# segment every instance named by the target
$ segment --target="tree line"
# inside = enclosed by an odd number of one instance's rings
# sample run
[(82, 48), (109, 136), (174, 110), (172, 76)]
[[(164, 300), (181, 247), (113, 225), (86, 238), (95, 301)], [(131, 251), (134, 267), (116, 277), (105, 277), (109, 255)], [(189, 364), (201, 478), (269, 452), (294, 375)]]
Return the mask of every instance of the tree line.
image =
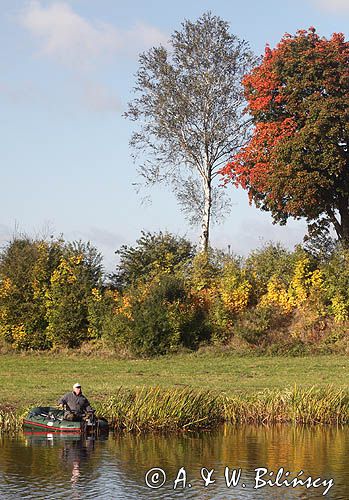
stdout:
[(47, 240), (16, 237), (3, 248), (0, 254), (0, 339), (2, 348), (21, 350), (45, 350), (64, 347), (76, 349), (85, 346), (107, 349), (112, 352), (134, 356), (153, 356), (184, 350), (195, 350), (202, 346), (225, 346), (230, 349), (257, 350), (269, 352), (344, 352), (348, 349), (349, 299), (349, 251), (338, 244), (333, 248), (323, 247), (316, 250), (299, 246), (292, 251), (271, 243), (250, 253), (246, 258), (211, 248), (202, 253), (189, 240), (167, 233), (150, 233), (144, 232), (133, 246), (124, 245), (118, 250), (119, 262), (112, 274), (106, 275), (103, 271), (101, 254), (89, 242), (66, 242), (62, 239)]

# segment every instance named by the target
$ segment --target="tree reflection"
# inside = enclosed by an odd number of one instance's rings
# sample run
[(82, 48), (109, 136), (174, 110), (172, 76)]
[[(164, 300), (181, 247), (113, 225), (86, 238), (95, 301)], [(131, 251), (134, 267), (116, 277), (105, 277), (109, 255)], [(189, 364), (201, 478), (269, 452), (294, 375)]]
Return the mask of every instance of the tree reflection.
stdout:
[[(257, 426), (235, 426), (228, 425), (216, 431), (198, 434), (187, 434), (162, 436), (156, 435), (126, 435), (118, 436), (108, 444), (115, 448), (120, 468), (125, 474), (139, 484), (144, 483), (145, 472), (152, 467), (162, 467), (173, 481), (179, 467), (184, 466), (190, 474), (198, 479), (197, 484), (199, 484), (201, 468), (215, 469), (217, 477), (224, 478), (224, 467), (243, 468), (252, 482), (254, 478), (256, 467), (265, 467), (276, 472), (281, 466), (294, 475), (303, 469), (306, 476), (334, 478), (335, 482), (334, 489), (340, 498), (349, 498), (349, 475), (347, 469), (347, 457), (349, 453), (349, 427), (340, 428), (335, 426), (321, 427), (308, 427), (280, 425), (271, 427)], [(321, 496), (320, 488), (316, 491), (300, 489), (297, 498), (314, 498), (315, 494)]]
[[(0, 439), (0, 498), (6, 498), (9, 490), (17, 495), (9, 498), (27, 497), (32, 498), (63, 498), (66, 493), (75, 499), (86, 498), (93, 493), (96, 498), (148, 498), (151, 492), (153, 498), (173, 498), (169, 483), (173, 481), (180, 467), (185, 467), (189, 476), (195, 480), (193, 485), (198, 497), (206, 498), (200, 477), (200, 468), (215, 469), (217, 482), (210, 492), (228, 494), (224, 484), (224, 467), (241, 468), (251, 485), (255, 468), (264, 467), (276, 472), (281, 466), (295, 474), (304, 469), (306, 475), (319, 476), (325, 479), (334, 478), (335, 485), (330, 494), (331, 498), (349, 498), (349, 477), (347, 469), (347, 457), (349, 453), (349, 427), (295, 427), (284, 425), (269, 427), (227, 425), (213, 432), (166, 435), (155, 434), (141, 435), (121, 434), (109, 437), (107, 441), (87, 439), (76, 436), (23, 435), (15, 439), (5, 438)], [(160, 467), (165, 470), (168, 480), (165, 488), (157, 493), (149, 491), (144, 481), (146, 471), (153, 467)], [(303, 490), (287, 491), (294, 498), (321, 498), (322, 490)], [(279, 492), (268, 487), (257, 498), (272, 498)], [(248, 495), (240, 498), (254, 498)]]

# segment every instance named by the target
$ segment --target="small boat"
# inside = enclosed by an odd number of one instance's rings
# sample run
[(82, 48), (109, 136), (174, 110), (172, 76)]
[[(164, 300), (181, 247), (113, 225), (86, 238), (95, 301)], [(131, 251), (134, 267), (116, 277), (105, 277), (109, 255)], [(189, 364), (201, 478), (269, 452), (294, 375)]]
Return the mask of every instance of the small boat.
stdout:
[(92, 414), (88, 414), (81, 419), (81, 421), (72, 421), (64, 419), (64, 410), (59, 409), (52, 407), (34, 407), (24, 419), (23, 424), (25, 429), (28, 430), (53, 432), (68, 433), (93, 433), (108, 432), (109, 428), (107, 420), (103, 418), (97, 418)]

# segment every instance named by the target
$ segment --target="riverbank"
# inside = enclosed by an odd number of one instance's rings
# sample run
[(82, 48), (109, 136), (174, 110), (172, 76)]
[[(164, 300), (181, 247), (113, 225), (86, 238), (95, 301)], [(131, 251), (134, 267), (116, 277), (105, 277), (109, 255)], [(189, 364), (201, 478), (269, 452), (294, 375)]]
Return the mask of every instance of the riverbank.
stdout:
[(304, 390), (296, 386), (294, 388), (274, 391), (266, 390), (249, 394), (231, 397), (224, 394), (183, 389), (165, 390), (158, 388), (131, 391), (119, 390), (118, 394), (99, 406), (100, 413), (105, 415), (112, 423), (112, 427), (117, 430), (138, 431), (151, 431), (166, 430), (170, 431), (210, 429), (222, 423), (245, 424), (271, 424), (282, 423), (305, 424), (349, 424), (349, 392), (342, 390), (309, 388)]
[[(170, 432), (208, 430), (214, 428), (223, 423), (267, 425), (283, 423), (314, 425), (319, 424), (349, 424), (349, 391), (330, 388), (324, 389), (317, 388), (303, 389), (296, 386), (294, 388), (274, 391), (266, 390), (242, 396), (227, 396), (222, 393), (206, 391), (197, 391), (189, 388), (179, 389), (145, 388), (137, 390), (119, 388), (113, 396), (96, 404), (96, 414), (108, 419), (111, 429), (116, 431), (137, 432)], [(0, 410), (0, 431), (9, 432), (18, 432), (28, 408), (15, 409), (3, 407)]]
[(243, 423), (266, 423), (287, 422), (307, 424), (349, 423), (349, 396), (347, 385), (349, 370), (348, 357), (335, 355), (307, 357), (236, 356), (230, 353), (208, 352), (167, 356), (155, 359), (122, 360), (109, 357), (85, 356), (70, 353), (52, 354), (10, 354), (0, 356), (0, 428), (16, 430), (28, 408), (38, 405), (55, 405), (58, 397), (69, 389), (74, 381), (82, 382), (84, 391), (101, 416), (108, 417), (114, 428), (132, 431), (173, 430), (193, 430), (213, 427), (222, 422)]
[(54, 405), (59, 397), (70, 389), (73, 383), (77, 381), (81, 383), (84, 391), (93, 404), (104, 401), (113, 396), (119, 386), (128, 389), (138, 389), (142, 387), (159, 387), (163, 389), (189, 388), (198, 390), (218, 392), (229, 397), (250, 395), (263, 390), (282, 390), (292, 388), (296, 385), (305, 389), (315, 386), (322, 389), (332, 385), (334, 390), (346, 389), (349, 376), (349, 360), (347, 356), (333, 355), (298, 357), (262, 356), (241, 356), (217, 351), (167, 356), (150, 359), (117, 359), (112, 357), (88, 356), (77, 353), (8, 354), (0, 356), (0, 404), (17, 408), (38, 403)]

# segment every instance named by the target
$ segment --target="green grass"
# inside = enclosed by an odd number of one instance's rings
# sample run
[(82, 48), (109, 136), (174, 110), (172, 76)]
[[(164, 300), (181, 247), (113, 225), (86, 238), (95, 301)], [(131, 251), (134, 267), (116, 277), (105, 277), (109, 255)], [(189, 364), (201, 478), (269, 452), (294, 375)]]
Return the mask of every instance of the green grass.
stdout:
[(169, 356), (150, 360), (120, 360), (104, 357), (62, 354), (16, 354), (0, 355), (0, 407), (9, 406), (20, 408), (38, 403), (54, 404), (63, 393), (69, 390), (74, 382), (79, 381), (92, 404), (114, 396), (119, 387), (131, 389), (155, 386), (168, 389), (189, 387), (196, 390), (212, 390), (230, 397), (248, 396), (265, 389), (274, 390), (292, 389), (296, 385), (302, 388), (316, 387), (321, 388), (332, 386), (333, 390), (346, 389), (349, 376), (349, 358), (345, 356), (330, 355), (307, 357), (257, 357), (215, 353), (200, 353)]

